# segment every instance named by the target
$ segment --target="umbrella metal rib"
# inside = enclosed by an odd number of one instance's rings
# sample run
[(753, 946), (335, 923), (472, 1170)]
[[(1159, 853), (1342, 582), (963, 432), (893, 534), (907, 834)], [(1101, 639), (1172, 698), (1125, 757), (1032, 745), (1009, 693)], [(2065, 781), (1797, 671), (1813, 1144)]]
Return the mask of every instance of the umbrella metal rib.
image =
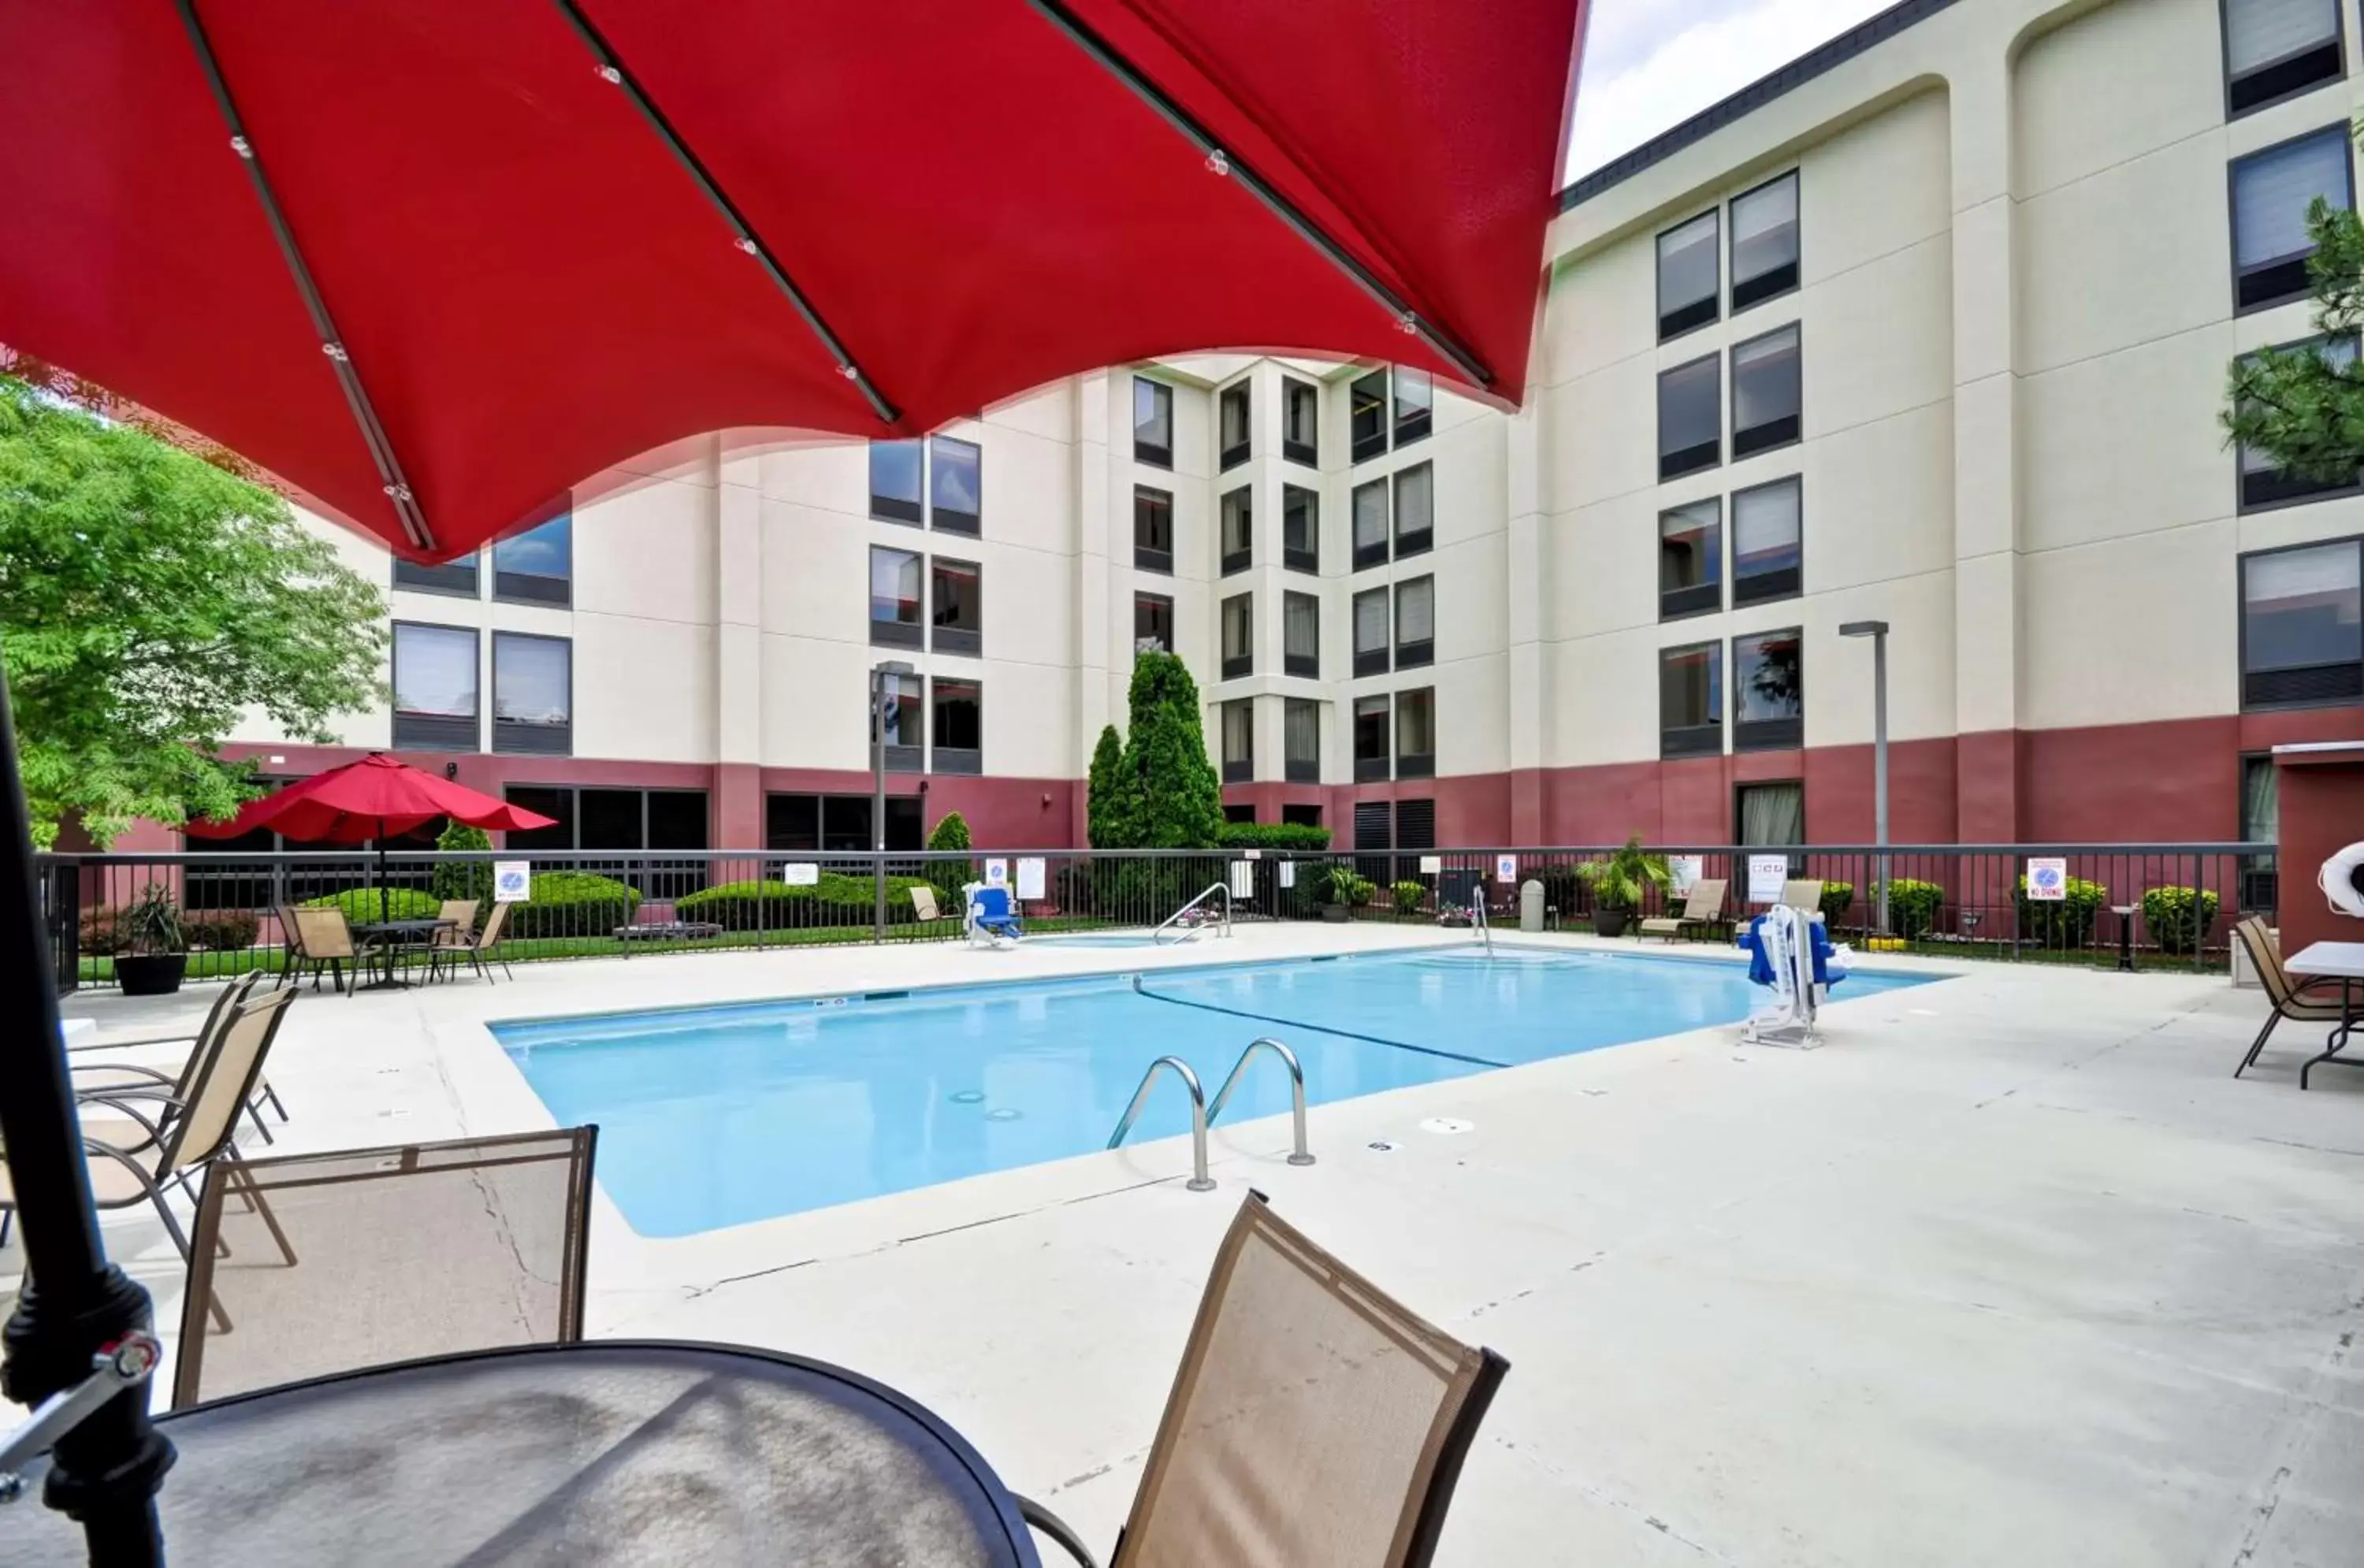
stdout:
[(1210, 170), (1239, 183), (1382, 306), (1404, 328), (1455, 365), (1475, 387), (1489, 388), (1496, 380), (1489, 369), (1449, 331), (1420, 312), (1306, 214), (1222, 144), (1205, 126), (1095, 32), (1061, 0), (1028, 0), (1032, 7), (1207, 156)]
[(192, 0), (176, 0), (177, 7), (229, 136), (229, 146), (243, 162), (291, 277), (301, 296), (382, 480), (382, 485), (413, 546), (423, 551), (434, 551), (437, 542), (392, 444), (378, 417), (266, 175)]
[(673, 126), (574, 0), (553, 0), (596, 59), (601, 78), (621, 90), (733, 231), (735, 242), (757, 261), (832, 358), (839, 371), (861, 391), (880, 421), (892, 425), (900, 412), (882, 393), (776, 258), (773, 251)]

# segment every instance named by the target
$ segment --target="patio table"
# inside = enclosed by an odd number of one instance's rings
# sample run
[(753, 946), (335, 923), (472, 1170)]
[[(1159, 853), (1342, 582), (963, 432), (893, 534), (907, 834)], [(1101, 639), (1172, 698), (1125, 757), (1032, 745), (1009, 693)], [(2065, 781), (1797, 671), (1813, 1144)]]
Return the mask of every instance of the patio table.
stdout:
[(407, 948), (429, 946), (440, 930), (456, 928), (456, 921), (434, 917), (415, 918), (351, 923), (350, 929), (355, 937), (369, 940), (376, 952), (383, 955), (384, 972), (383, 977), (357, 988), (375, 990), (407, 988), (412, 984), (396, 976), (396, 952)]
[[(801, 1568), (1041, 1568), (1015, 1500), (968, 1442), (917, 1402), (856, 1373), (787, 1353), (697, 1343), (597, 1340), (440, 1357), (257, 1391), (159, 1418), (180, 1455), (158, 1498), (168, 1562), (183, 1563), (317, 1563), (346, 1568), (426, 1564), (799, 1564)], [(84, 1563), (81, 1529), (30, 1498), (0, 1511), (0, 1561), (13, 1565)]]
[(2364, 1065), (2364, 1060), (2340, 1056), (2356, 1025), (2359, 985), (2364, 985), (2364, 942), (2316, 941), (2284, 961), (2284, 967), (2295, 976), (2339, 979), (2341, 985), (2342, 1021), (2326, 1035), (2326, 1050), (2301, 1066), (2300, 1087), (2305, 1090), (2312, 1066), (2332, 1061), (2343, 1065)]

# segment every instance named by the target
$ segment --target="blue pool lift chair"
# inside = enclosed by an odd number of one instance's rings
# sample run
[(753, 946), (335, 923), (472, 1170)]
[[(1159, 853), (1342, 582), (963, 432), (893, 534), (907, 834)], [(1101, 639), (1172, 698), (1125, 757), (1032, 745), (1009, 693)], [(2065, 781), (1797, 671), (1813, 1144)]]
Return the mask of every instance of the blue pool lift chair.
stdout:
[(966, 898), (966, 931), (970, 944), (1014, 942), (1023, 940), (1024, 932), (1007, 887), (971, 884), (963, 888)]

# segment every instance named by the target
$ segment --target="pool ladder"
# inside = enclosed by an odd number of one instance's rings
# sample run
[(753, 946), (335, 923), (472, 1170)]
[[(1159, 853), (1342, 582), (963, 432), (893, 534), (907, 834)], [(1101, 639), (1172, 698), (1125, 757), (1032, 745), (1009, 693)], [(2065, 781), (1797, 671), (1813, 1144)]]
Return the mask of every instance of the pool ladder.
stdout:
[[(1232, 897), (1227, 882), (1217, 882), (1198, 894), (1173, 915), (1154, 928), (1152, 933), (1152, 946), (1163, 945), (1164, 934), (1217, 895), (1221, 895), (1221, 909), (1218, 933), (1224, 938), (1232, 935)], [(1177, 942), (1193, 939), (1198, 933), (1196, 928), (1188, 928), (1175, 939)]]
[(1180, 1079), (1191, 1103), (1194, 1168), (1186, 1188), (1194, 1192), (1212, 1191), (1216, 1184), (1209, 1174), (1208, 1128), (1224, 1109), (1257, 1050), (1268, 1049), (1281, 1059), (1291, 1077), (1294, 1147), (1287, 1163), (1303, 1167), (1316, 1162), (1308, 1147), (1304, 1083), (1301, 1064), (1292, 1050), (1276, 1038), (1259, 1037), (1243, 1051), (1210, 1106), (1199, 1077), (1186, 1061), (1176, 1055), (1163, 1055), (1151, 1064), (1107, 1144), (1110, 1151), (1120, 1147), (1133, 1126), (1162, 1070), (1170, 1070)]

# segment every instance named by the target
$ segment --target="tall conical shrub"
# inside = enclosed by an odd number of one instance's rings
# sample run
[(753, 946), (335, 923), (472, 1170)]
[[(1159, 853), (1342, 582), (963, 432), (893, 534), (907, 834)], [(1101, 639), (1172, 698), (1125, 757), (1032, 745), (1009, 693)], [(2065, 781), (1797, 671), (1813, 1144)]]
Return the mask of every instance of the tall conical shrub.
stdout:
[(1137, 793), (1125, 768), (1122, 742), (1114, 725), (1108, 725), (1102, 729), (1092, 759), (1087, 784), (1087, 835), (1091, 848), (1117, 849), (1132, 847), (1137, 815)]
[(1137, 821), (1126, 848), (1196, 849), (1214, 847), (1223, 825), (1220, 783), (1207, 754), (1199, 692), (1183, 660), (1172, 654), (1152, 651), (1138, 655), (1130, 689), (1130, 720), (1121, 769), (1138, 793)]

